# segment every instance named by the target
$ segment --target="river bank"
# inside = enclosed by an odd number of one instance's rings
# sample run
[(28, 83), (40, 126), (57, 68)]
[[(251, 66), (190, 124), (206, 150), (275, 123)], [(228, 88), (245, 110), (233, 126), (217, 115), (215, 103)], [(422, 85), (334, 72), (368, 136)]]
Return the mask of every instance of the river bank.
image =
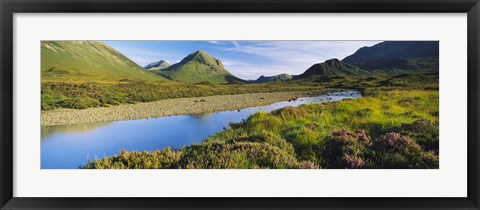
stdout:
[(194, 114), (198, 114), (241, 109), (256, 106), (261, 106), (281, 101), (284, 101), (301, 97), (316, 96), (332, 90), (320, 90), (318, 91), (277, 92), (269, 93), (255, 93), (232, 95), (224, 95), (203, 97), (187, 98), (170, 99), (153, 102), (121, 105), (109, 107), (99, 107), (80, 110), (70, 109), (63, 109), (48, 111), (42, 111), (41, 122), (41, 127), (53, 126), (83, 124), (124, 120), (130, 120), (148, 118), (152, 118), (175, 115)]

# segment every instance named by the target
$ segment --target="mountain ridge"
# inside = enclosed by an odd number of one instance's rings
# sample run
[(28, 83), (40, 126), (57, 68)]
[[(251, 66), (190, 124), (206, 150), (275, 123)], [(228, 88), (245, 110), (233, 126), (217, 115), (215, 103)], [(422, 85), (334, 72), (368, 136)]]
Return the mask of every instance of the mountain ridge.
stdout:
[(163, 60), (161, 60), (154, 62), (150, 63), (142, 68), (149, 70), (153, 70), (164, 69), (170, 66), (170, 65), (167, 61)]
[(363, 47), (341, 60), (334, 58), (321, 63), (314, 64), (299, 75), (282, 74), (270, 76), (261, 76), (254, 80), (245, 81), (237, 77), (227, 70), (220, 59), (215, 58), (203, 50), (198, 50), (189, 54), (179, 62), (172, 65), (163, 60), (150, 63), (143, 68), (107, 44), (99, 41), (43, 41), (41, 45), (42, 61), (42, 81), (79, 81), (88, 82), (93, 81), (106, 82), (117, 82), (133, 80), (164, 81), (168, 79), (188, 83), (209, 82), (218, 84), (231, 82), (252, 83), (275, 82), (302, 79), (313, 77), (327, 78), (340, 77), (362, 77), (372, 75), (396, 75), (411, 72), (419, 72), (438, 71), (439, 67), (438, 51), (439, 41), (385, 41), (369, 47)]
[(336, 58), (330, 59), (322, 63), (317, 63), (308, 68), (305, 72), (301, 74), (294, 77), (294, 79), (305, 79), (314, 76), (328, 76), (332, 77), (339, 76), (363, 76), (371, 74), (357, 67), (343, 62)]
[(214, 83), (226, 83), (234, 81), (244, 81), (226, 70), (222, 62), (218, 59), (210, 55), (206, 52), (202, 50), (198, 50), (192, 53), (191, 53), (184, 58), (178, 63), (176, 63), (164, 69), (160, 70), (156, 70), (152, 71), (160, 75), (176, 81), (192, 83), (204, 82), (206, 81)]
[(400, 74), (412, 72), (424, 72), (439, 71), (439, 41), (385, 41), (370, 47), (363, 47), (359, 49), (351, 55), (344, 58), (342, 61), (356, 66), (370, 72), (382, 72), (388, 74)]
[(166, 79), (146, 70), (107, 44), (99, 41), (41, 41), (41, 71), (42, 81), (56, 81), (107, 82), (119, 82), (127, 80), (166, 81)]
[(369, 47), (363, 47), (359, 49), (351, 55), (350, 55), (341, 60), (346, 63), (354, 63), (372, 61), (384, 59), (399, 59), (401, 58), (406, 59), (410, 58), (433, 57), (438, 57), (439, 53), (439, 41), (385, 41)]
[(252, 82), (256, 83), (271, 82), (276, 82), (287, 81), (293, 79), (293, 75), (287, 74), (288, 73), (284, 73), (280, 74), (271, 76), (267, 76), (261, 75), (261, 76)]

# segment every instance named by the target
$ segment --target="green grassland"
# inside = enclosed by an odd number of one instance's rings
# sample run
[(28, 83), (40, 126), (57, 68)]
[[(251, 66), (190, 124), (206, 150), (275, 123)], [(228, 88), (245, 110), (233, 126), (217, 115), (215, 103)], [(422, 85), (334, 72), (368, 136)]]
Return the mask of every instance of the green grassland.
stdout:
[(438, 89), (427, 89), (416, 87), (391, 87), (387, 90), (379, 88), (364, 89), (364, 98), (352, 99), (331, 103), (303, 105), (297, 108), (287, 107), (269, 113), (259, 112), (251, 116), (243, 122), (232, 124), (224, 130), (211, 136), (201, 143), (175, 150), (168, 148), (151, 152), (122, 151), (117, 155), (89, 161), (85, 168), (435, 168), (439, 167)]
[(341, 88), (366, 89), (373, 87), (380, 88), (402, 87), (406, 86), (413, 87), (432, 88), (434, 89), (438, 87), (438, 74), (434, 73), (424, 73), (422, 74), (410, 74), (400, 75), (388, 78), (377, 76), (372, 76), (367, 78), (359, 77), (326, 76), (318, 77), (311, 77), (307, 79), (278, 82), (254, 84), (246, 84), (234, 82), (226, 84), (216, 84), (209, 82), (189, 83), (145, 81), (131, 81), (125, 80), (124, 82), (109, 84), (101, 82), (73, 83), (75, 82), (43, 82), (41, 89), (41, 106), (42, 110), (50, 110), (60, 108), (84, 109), (86, 108), (124, 104), (128, 103), (149, 102), (166, 99), (177, 98), (240, 94), (249, 93), (318, 90), (328, 88)]
[(126, 82), (115, 84), (93, 83), (95, 82), (76, 84), (78, 83), (52, 82), (46, 82), (42, 83), (41, 92), (41, 106), (42, 110), (51, 110), (59, 108), (86, 109), (85, 108), (116, 105), (130, 103), (149, 102), (166, 99), (208, 96), (221, 95), (228, 95), (250, 93), (273, 92), (304, 91), (325, 89), (324, 87), (317, 84), (309, 83), (294, 85), (288, 85), (281, 83), (251, 84), (231, 83), (233, 84), (215, 84), (208, 82), (202, 82), (193, 84), (173, 82), (143, 82)]

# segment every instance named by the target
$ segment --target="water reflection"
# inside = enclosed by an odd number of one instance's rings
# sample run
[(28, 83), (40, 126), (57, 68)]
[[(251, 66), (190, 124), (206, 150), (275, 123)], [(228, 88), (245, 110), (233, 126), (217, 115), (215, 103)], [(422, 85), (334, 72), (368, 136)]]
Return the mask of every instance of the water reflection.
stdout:
[(185, 115), (162, 117), (152, 119), (148, 119), (121, 121), (73, 126), (64, 126), (48, 127), (42, 128), (41, 155), (41, 169), (70, 169), (77, 168), (87, 162), (87, 156), (92, 159), (96, 156), (100, 158), (104, 156), (110, 156), (118, 153), (120, 149), (143, 151), (151, 151), (167, 147), (178, 148), (200, 142), (209, 136), (224, 129), (232, 122), (239, 122), (257, 111), (265, 111), (269, 112), (287, 106), (298, 106), (302, 104), (306, 104), (333, 101), (337, 101), (348, 98), (356, 98), (361, 96), (358, 91), (341, 91), (314, 97), (300, 98), (294, 101), (285, 101), (259, 107), (252, 107), (239, 110), (218, 112), (198, 115)]
[(99, 122), (101, 123), (81, 124), (77, 125), (59, 126), (53, 126), (43, 127), (41, 130), (41, 136), (42, 140), (47, 139), (46, 137), (47, 137), (56, 133), (74, 133), (85, 132), (91, 130), (100, 128), (104, 126), (106, 126), (112, 123), (113, 122)]

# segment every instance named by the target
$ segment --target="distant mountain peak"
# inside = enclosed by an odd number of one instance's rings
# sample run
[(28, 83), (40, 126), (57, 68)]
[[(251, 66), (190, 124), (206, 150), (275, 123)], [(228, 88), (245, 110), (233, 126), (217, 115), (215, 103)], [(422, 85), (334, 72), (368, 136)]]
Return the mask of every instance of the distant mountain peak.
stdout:
[(332, 67), (341, 68), (343, 64), (344, 65), (346, 64), (344, 63), (338, 59), (337, 58), (333, 58), (333, 59), (326, 60), (324, 63), (324, 64)]
[(164, 76), (171, 79), (184, 82), (200, 82), (207, 81), (215, 83), (227, 83), (233, 81), (243, 81), (236, 77), (225, 69), (223, 63), (218, 59), (212, 56), (206, 52), (202, 50), (198, 50), (191, 53), (179, 62), (161, 71), (157, 71), (156, 73)]
[(145, 66), (144, 68), (148, 70), (151, 70), (164, 69), (170, 66), (170, 65), (167, 61), (163, 60), (159, 60), (161, 61), (153, 62)]
[(291, 75), (286, 73), (282, 73), (282, 74), (271, 76), (267, 76), (261, 75), (257, 80), (253, 81), (257, 83), (268, 82), (277, 82), (290, 80), (294, 77)]
[(208, 55), (208, 53), (206, 51), (202, 50), (198, 50), (194, 52), (193, 53), (193, 54), (204, 55)]
[(338, 59), (336, 58), (334, 58), (332, 59), (326, 60), (325, 63), (332, 64), (337, 64), (338, 62), (338, 64), (342, 62)]
[(196, 51), (191, 53), (185, 58), (190, 58), (205, 57), (213, 57), (206, 52), (207, 51), (202, 50), (198, 50)]
[(185, 63), (191, 60), (195, 60), (203, 64), (211, 66), (217, 66), (221, 68), (224, 68), (224, 66), (222, 62), (218, 59), (212, 56), (205, 51), (203, 50), (198, 50), (194, 52), (193, 52), (183, 59), (182, 59), (181, 63)]

